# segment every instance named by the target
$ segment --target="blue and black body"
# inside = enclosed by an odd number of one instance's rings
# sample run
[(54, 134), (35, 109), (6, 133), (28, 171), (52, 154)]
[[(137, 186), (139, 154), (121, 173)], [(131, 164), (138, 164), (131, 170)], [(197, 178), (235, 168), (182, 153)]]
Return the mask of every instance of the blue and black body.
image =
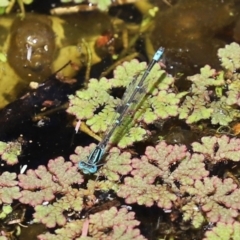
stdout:
[[(101, 160), (105, 152), (105, 150), (110, 139), (116, 129), (122, 122), (126, 113), (127, 113), (131, 105), (134, 101), (137, 94), (143, 90), (143, 84), (148, 75), (153, 67), (157, 62), (159, 62), (162, 57), (164, 52), (164, 48), (160, 47), (156, 52), (140, 80), (138, 84), (135, 86), (133, 91), (129, 95), (128, 87), (126, 90), (124, 94), (120, 105), (117, 107), (116, 112), (116, 116), (119, 116), (115, 118), (111, 126), (107, 132), (104, 136), (102, 140), (95, 148), (88, 157), (87, 161), (80, 161), (79, 163), (79, 167), (85, 175), (86, 174), (91, 174), (96, 172), (98, 164)], [(137, 75), (133, 80), (134, 84), (137, 80)], [(132, 85), (131, 82), (130, 85)]]

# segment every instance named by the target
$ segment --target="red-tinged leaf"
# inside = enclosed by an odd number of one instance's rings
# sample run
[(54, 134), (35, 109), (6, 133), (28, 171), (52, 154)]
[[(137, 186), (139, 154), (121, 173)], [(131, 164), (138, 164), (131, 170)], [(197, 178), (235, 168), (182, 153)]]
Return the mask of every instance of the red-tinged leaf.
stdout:
[(48, 228), (52, 228), (56, 227), (56, 225), (62, 226), (65, 225), (66, 221), (66, 219), (64, 215), (63, 216), (63, 211), (66, 209), (61, 208), (61, 206), (57, 203), (55, 203), (52, 205), (45, 206), (39, 205), (35, 207), (34, 220), (37, 222), (41, 222), (47, 226)]
[(34, 170), (28, 170), (26, 174), (19, 174), (18, 176), (19, 180), (19, 184), (22, 188), (30, 190), (34, 190), (35, 189), (51, 187), (54, 183), (52, 179), (52, 175), (47, 171), (46, 167), (42, 166), (39, 166), (38, 169)]
[[(75, 183), (79, 183), (83, 182), (81, 174), (78, 171), (77, 167), (73, 166), (71, 162), (64, 162), (63, 158), (60, 157), (54, 160), (50, 160), (48, 166), (48, 170), (45, 166), (40, 166), (35, 170), (28, 170), (26, 174), (19, 174), (19, 185), (23, 188), (23, 195), (20, 201), (23, 203), (28, 204), (35, 206), (42, 203), (44, 201), (50, 201), (54, 199), (56, 193), (60, 193), (65, 194), (71, 189), (71, 185)], [(25, 190), (31, 190), (29, 191), (24, 191)]]
[(219, 200), (220, 202), (224, 203), (224, 205), (230, 209), (238, 209), (239, 211), (240, 207), (240, 190), (239, 188), (235, 190), (231, 194), (227, 196), (227, 199), (224, 194)]
[(131, 154), (127, 152), (120, 153), (122, 152), (120, 150), (116, 148), (112, 148), (108, 155), (106, 159), (106, 163), (101, 171), (110, 181), (116, 181), (120, 180), (121, 176), (129, 174), (132, 168), (131, 167)]
[(204, 205), (203, 204), (202, 209), (206, 213), (209, 222), (217, 223), (218, 222), (230, 223), (230, 224), (234, 222), (236, 217), (238, 216), (238, 211), (237, 211), (233, 209), (228, 209), (222, 206), (215, 202), (210, 200), (210, 201), (206, 202), (208, 203)]
[(16, 174), (16, 173), (3, 172), (1, 176), (0, 177), (0, 186), (4, 187), (5, 185), (6, 187), (9, 186), (7, 187), (15, 186), (19, 183), (15, 180), (17, 175)]
[[(114, 207), (106, 211), (103, 211), (90, 216), (89, 223), (90, 223), (89, 228), (89, 232), (90, 236), (97, 237), (99, 238), (97, 239), (118, 239), (112, 236), (120, 236), (120, 239), (124, 239), (122, 237), (126, 235), (125, 239), (129, 239), (127, 236), (131, 236), (131, 234), (138, 235), (140, 238), (138, 239), (142, 239), (141, 235), (139, 236), (139, 232), (131, 231), (136, 228), (135, 227), (139, 225), (139, 221), (135, 220), (135, 214), (134, 212), (130, 212), (125, 208), (118, 210)], [(109, 229), (113, 230), (111, 232), (106, 234), (104, 229)], [(121, 226), (124, 225), (124, 227), (120, 227), (121, 234), (120, 232), (116, 232), (119, 226)]]
[(194, 181), (197, 180), (203, 179), (203, 178), (208, 176), (210, 172), (206, 171), (204, 161), (205, 159), (203, 155), (199, 154), (192, 154), (194, 155), (189, 155), (184, 159), (181, 161), (179, 165), (174, 171), (169, 178), (169, 180), (181, 182), (182, 185), (193, 185)]
[(162, 141), (154, 148), (155, 147), (147, 147), (145, 154), (150, 160), (155, 161), (161, 166), (166, 161), (169, 163), (167, 164), (172, 164), (178, 161), (183, 159), (186, 155), (187, 151), (187, 149), (185, 145), (180, 146), (178, 145), (167, 145), (166, 142)]
[(236, 138), (230, 138), (224, 135), (222, 137), (218, 138), (214, 136), (215, 137), (204, 137), (201, 139), (202, 143), (203, 144), (199, 143), (196, 142), (192, 144), (193, 150), (196, 152), (202, 153), (209, 161), (210, 159), (212, 163), (216, 163), (220, 161), (229, 160), (236, 161), (240, 161), (240, 139)]
[(131, 172), (131, 173), (133, 176), (137, 176), (143, 179), (144, 181), (145, 182), (149, 182), (147, 183), (151, 184), (155, 181), (156, 177), (162, 176), (163, 172), (163, 171), (156, 166), (153, 165), (149, 163), (149, 159), (145, 156), (142, 156), (141, 159), (136, 158), (132, 159), (132, 165), (133, 169)]
[(121, 185), (119, 190), (117, 193), (118, 196), (124, 198), (126, 203), (129, 204), (137, 203), (140, 205), (144, 205), (148, 207), (152, 207), (156, 202), (158, 206), (165, 209), (171, 209), (172, 205), (172, 202), (176, 200), (177, 198), (175, 194), (171, 193), (165, 185), (152, 185), (147, 182), (145, 182), (138, 176), (133, 177), (135, 178), (126, 177), (124, 181), (124, 185)]
[(168, 145), (163, 141), (154, 147), (147, 147), (146, 151), (145, 152), (145, 156), (142, 156), (140, 160), (136, 159), (136, 158), (132, 160), (132, 165), (134, 169), (131, 173), (135, 176), (138, 176), (145, 179), (143, 180), (148, 182), (151, 183), (154, 181), (156, 177), (160, 177), (167, 180), (169, 178), (170, 172), (170, 167), (177, 162), (182, 160), (186, 157), (187, 153), (187, 149), (185, 145), (180, 146), (176, 145)]
[(84, 202), (83, 204), (83, 199), (85, 195), (85, 190), (79, 189), (81, 190), (73, 189), (69, 189), (69, 190), (64, 196), (58, 203), (61, 204), (62, 208), (67, 209), (71, 209), (75, 211), (79, 212), (83, 210)]
[(6, 203), (10, 204), (12, 203), (14, 199), (19, 199), (19, 198), (21, 195), (20, 190), (18, 186), (16, 186), (18, 182), (14, 179), (16, 179), (16, 175), (15, 173), (3, 172), (1, 176), (0, 177), (0, 203)]
[(74, 183), (79, 183), (80, 185), (83, 181), (82, 175), (78, 172), (78, 170), (77, 166), (73, 166), (71, 162), (65, 162), (63, 158), (62, 157), (58, 157), (58, 158), (49, 161), (48, 166), (49, 171), (53, 174), (55, 183), (56, 181), (60, 183), (59, 184), (63, 186), (68, 185), (70, 185)]
[(83, 197), (85, 193), (85, 190), (78, 191), (77, 189), (69, 188), (67, 193), (61, 198), (54, 203), (50, 205), (44, 206), (38, 205), (35, 207), (35, 211), (36, 211), (34, 215), (35, 219), (39, 222), (39, 221), (46, 225), (48, 227), (54, 227), (57, 225), (61, 226), (65, 225), (66, 221), (66, 216), (68, 216), (62, 213), (67, 213), (69, 210), (72, 214), (73, 211), (79, 212), (83, 210)]
[(50, 187), (49, 189), (43, 189), (40, 191), (33, 191), (25, 190), (21, 191), (22, 196), (21, 196), (19, 200), (21, 203), (28, 204), (32, 206), (36, 206), (43, 203), (45, 201), (50, 201), (54, 199), (55, 197), (54, 193), (53, 195), (53, 191)]
[[(81, 235), (83, 223), (83, 220), (76, 220), (74, 221), (68, 222), (64, 227), (55, 230), (55, 234), (48, 233), (42, 234), (38, 236), (38, 239), (43, 240), (66, 240), (79, 239), (76, 237), (80, 237)], [(93, 238), (88, 238), (91, 239)]]
[(4, 187), (0, 188), (0, 203), (5, 203), (10, 204), (12, 203), (14, 199), (19, 199), (21, 195), (19, 188), (20, 187), (14, 186), (16, 187)]
[(112, 234), (109, 236), (105, 236), (107, 237), (103, 239), (110, 240), (124, 240), (128, 239), (135, 240), (146, 240), (146, 238), (141, 235), (139, 229), (134, 229), (131, 227), (126, 226), (128, 225), (120, 224), (122, 225), (115, 226), (113, 227)]
[[(191, 195), (191, 201), (194, 201), (197, 205), (201, 206), (201, 208), (206, 214), (210, 222), (217, 222), (221, 221), (222, 222), (231, 223), (235, 221), (235, 219), (238, 215), (238, 211), (240, 206), (239, 204), (240, 198), (238, 194), (239, 191), (236, 185), (231, 178), (227, 178), (222, 181), (222, 180), (216, 177), (208, 178), (207, 177), (201, 180), (196, 180), (193, 186), (181, 186), (181, 192), (187, 191), (186, 192)], [(227, 207), (233, 204), (233, 208)]]

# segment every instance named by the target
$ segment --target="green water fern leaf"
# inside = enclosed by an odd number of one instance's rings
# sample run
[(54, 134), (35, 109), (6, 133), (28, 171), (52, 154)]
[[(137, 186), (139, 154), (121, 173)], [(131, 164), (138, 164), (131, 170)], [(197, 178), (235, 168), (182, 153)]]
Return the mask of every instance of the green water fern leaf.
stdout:
[[(132, 92), (136, 89), (139, 79), (141, 78), (146, 67), (146, 63), (140, 63), (136, 60), (131, 60), (133, 61), (123, 63), (122, 65), (118, 66), (114, 72), (114, 77), (111, 79), (102, 78), (98, 81), (92, 78), (89, 82), (88, 89), (79, 91), (74, 95), (70, 96), (70, 104), (68, 110), (68, 112), (75, 115), (79, 120), (84, 120), (94, 133), (105, 133), (111, 128), (111, 124), (114, 124), (120, 113), (116, 114), (116, 110), (117, 106), (124, 106), (128, 98), (124, 98), (123, 101), (118, 98), (114, 98), (111, 94), (112, 90), (126, 88), (124, 95), (124, 97), (132, 94)], [(113, 143), (119, 142), (119, 147), (124, 148), (134, 143), (134, 142), (143, 140), (146, 134), (146, 130), (141, 127), (136, 126), (136, 123), (140, 116), (138, 113), (135, 117), (136, 110), (146, 101), (145, 96), (148, 90), (155, 91), (153, 87), (154, 85), (159, 86), (160, 89), (167, 89), (173, 83), (174, 79), (171, 77), (166, 75), (164, 71), (160, 70), (159, 66), (155, 65), (145, 81), (141, 91), (140, 91), (135, 95), (134, 100), (128, 110), (121, 125), (114, 135), (109, 141)], [(168, 109), (167, 116), (171, 115), (175, 116), (177, 113), (177, 104), (179, 100), (174, 94), (168, 93), (167, 99), (165, 103), (165, 112), (167, 107)], [(146, 103), (144, 107), (145, 117), (149, 112), (150, 106)], [(148, 118), (148, 122), (152, 121), (156, 119), (152, 117)], [(159, 97), (155, 94), (154, 98)], [(138, 94), (142, 92), (145, 94)], [(126, 131), (127, 128), (130, 131)]]
[(227, 45), (223, 48), (220, 48), (218, 51), (218, 56), (219, 56), (221, 61), (221, 65), (226, 69), (231, 71), (234, 72), (235, 70), (240, 68), (240, 48), (239, 44), (235, 43), (230, 43), (232, 44)]

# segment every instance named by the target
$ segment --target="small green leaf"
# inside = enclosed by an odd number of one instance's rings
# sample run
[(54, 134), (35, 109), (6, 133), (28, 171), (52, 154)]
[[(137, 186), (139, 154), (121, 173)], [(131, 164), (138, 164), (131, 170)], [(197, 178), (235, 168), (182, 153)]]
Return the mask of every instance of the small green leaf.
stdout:
[(41, 222), (50, 228), (56, 227), (56, 225), (60, 225), (61, 226), (65, 225), (66, 221), (67, 221), (64, 215), (63, 216), (63, 212), (65, 209), (61, 207), (61, 205), (57, 203), (55, 203), (52, 205), (45, 206), (39, 205), (35, 207), (34, 220), (36, 222)]
[(204, 154), (207, 158), (207, 159), (213, 163), (226, 160), (239, 161), (240, 161), (240, 139), (236, 138), (230, 138), (224, 135), (223, 136), (219, 138), (215, 137), (203, 137), (201, 140), (202, 143), (194, 142), (192, 145), (194, 151), (197, 152)]
[(227, 224), (220, 222), (218, 222), (216, 227), (214, 227), (206, 232), (204, 240), (227, 240), (231, 239), (233, 240), (237, 240), (237, 238), (235, 239), (231, 238), (233, 230), (231, 224)]
[(118, 143), (118, 146), (121, 148), (127, 148), (125, 147), (130, 146), (135, 142), (139, 142), (144, 139), (144, 136), (146, 136), (146, 130), (140, 127), (133, 127), (128, 130), (127, 134), (124, 135)]
[(21, 142), (20, 142), (16, 140), (16, 141), (6, 143), (2, 142), (0, 142), (0, 153), (2, 160), (6, 161), (6, 163), (10, 165), (14, 165), (14, 164), (18, 163), (18, 159), (17, 157), (21, 154), (22, 146)]
[(211, 120), (212, 124), (219, 124), (223, 126), (228, 126), (231, 121), (233, 121), (233, 120), (235, 116), (235, 110), (230, 108), (230, 107), (226, 105), (226, 97), (223, 96), (220, 100), (216, 102), (212, 102), (211, 105), (211, 109), (212, 107), (213, 111), (211, 115)]
[(203, 224), (205, 220), (204, 217), (201, 212), (199, 208), (195, 203), (191, 202), (188, 203), (182, 207), (183, 213), (183, 220), (186, 221), (191, 221), (191, 222), (195, 228), (200, 228), (202, 224)]
[(127, 152), (120, 153), (120, 150), (116, 148), (112, 148), (107, 157), (105, 160), (106, 162), (103, 167), (102, 172), (105, 176), (107, 176), (109, 180), (114, 181), (118, 181), (122, 175), (126, 175), (132, 170), (131, 163), (131, 154)]
[(218, 56), (219, 56), (222, 63), (221, 65), (226, 69), (231, 71), (234, 72), (235, 70), (240, 68), (240, 48), (239, 44), (235, 43), (231, 43), (231, 44), (225, 46), (225, 48), (220, 48), (218, 51)]
[(211, 114), (213, 111), (212, 109), (208, 109), (202, 106), (202, 107), (192, 112), (192, 113), (189, 117), (188, 116), (186, 121), (188, 124), (192, 123), (197, 122), (202, 119), (206, 119), (210, 118)]
[(11, 205), (3, 205), (2, 210), (0, 214), (0, 219), (2, 219), (6, 218), (7, 215), (12, 212), (13, 209), (12, 209)]
[(125, 198), (125, 202), (128, 204), (138, 203), (140, 205), (144, 205), (148, 207), (154, 206), (155, 201), (159, 207), (166, 209), (170, 209), (172, 206), (172, 201), (175, 201), (177, 198), (177, 196), (169, 191), (167, 191), (167, 186), (165, 185), (152, 185), (142, 180), (143, 179), (139, 176), (135, 176), (134, 178), (126, 177), (124, 180), (125, 185), (122, 185), (117, 193), (119, 197)]
[(19, 198), (21, 195), (19, 187), (15, 186), (16, 187), (4, 187), (0, 188), (0, 203), (5, 203), (10, 204), (12, 203), (14, 199), (19, 199)]

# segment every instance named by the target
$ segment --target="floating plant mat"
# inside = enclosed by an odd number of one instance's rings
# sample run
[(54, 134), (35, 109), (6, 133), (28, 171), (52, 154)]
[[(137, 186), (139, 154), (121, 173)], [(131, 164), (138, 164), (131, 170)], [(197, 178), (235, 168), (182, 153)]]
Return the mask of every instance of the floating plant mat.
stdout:
[[(78, 168), (79, 161), (87, 157), (95, 145), (92, 139), (81, 133), (76, 135), (72, 142), (73, 126), (65, 135), (66, 123), (61, 126), (61, 117), (73, 115), (101, 138), (107, 127), (108, 120), (113, 113), (127, 82), (137, 73), (144, 71), (146, 64), (139, 59), (126, 62), (119, 65), (110, 76), (103, 78), (97, 77), (86, 82), (85, 88), (75, 92), (72, 84), (60, 82), (54, 75), (39, 88), (30, 92), (6, 107), (0, 113), (0, 136), (6, 141), (0, 143), (1, 165), (0, 184), (1, 218), (0, 225), (2, 238), (6, 239), (8, 233), (13, 237), (39, 239), (80, 239), (84, 238), (103, 239), (219, 239), (223, 236), (227, 239), (238, 239), (240, 230), (239, 217), (239, 162), (240, 158), (239, 125), (239, 65), (240, 48), (237, 43), (227, 44), (223, 39), (220, 43), (223, 47), (216, 53), (206, 50), (217, 43), (227, 35), (224, 23), (230, 24), (236, 21), (236, 15), (231, 1), (222, 3), (212, 1), (207, 6), (208, 1), (192, 1), (190, 7), (186, 8), (187, 1), (181, 0), (171, 6), (167, 5), (162, 15), (160, 10), (157, 19), (163, 19), (156, 24), (149, 38), (156, 39), (155, 49), (161, 45), (161, 40), (170, 46), (166, 49), (166, 72), (163, 63), (153, 69), (150, 79), (154, 81), (160, 78), (156, 87), (146, 95), (144, 103), (129, 118), (110, 143), (97, 173), (85, 176)], [(57, 112), (40, 122), (32, 122), (32, 113), (46, 107), (52, 109), (66, 100), (69, 104), (68, 113)], [(185, 26), (182, 37), (176, 38), (174, 34), (181, 34), (167, 26), (163, 34), (161, 23), (166, 26), (169, 15), (171, 24), (175, 17)], [(195, 15), (185, 14), (216, 4), (220, 7), (214, 12), (204, 11), (208, 17), (199, 22), (194, 20)], [(211, 15), (218, 23), (214, 29), (211, 24), (205, 24)], [(195, 64), (201, 68), (188, 75), (188, 70)], [(6, 51), (2, 51), (1, 62), (6, 63)], [(190, 29), (202, 31), (187, 31), (187, 27), (184, 23), (191, 23)], [(38, 145), (38, 150), (29, 151), (32, 145)], [(144, 135), (140, 135), (135, 129), (144, 129)], [(108, 39), (109, 35), (101, 36), (100, 41)], [(216, 70), (212, 65), (219, 58)], [(18, 223), (26, 225), (27, 233)], [(195, 39), (187, 41), (191, 46), (182, 43), (188, 39)], [(207, 44), (200, 44), (201, 40), (207, 40)], [(184, 17), (190, 17), (191, 21), (187, 21)], [(215, 17), (223, 15), (222, 20)], [(168, 71), (173, 65), (173, 72)], [(182, 75), (173, 74), (180, 71)], [(22, 131), (24, 136), (18, 138)], [(29, 234), (34, 230), (34, 236)], [(200, 50), (201, 54), (194, 54)], [(235, 32), (233, 37), (237, 39)]]

